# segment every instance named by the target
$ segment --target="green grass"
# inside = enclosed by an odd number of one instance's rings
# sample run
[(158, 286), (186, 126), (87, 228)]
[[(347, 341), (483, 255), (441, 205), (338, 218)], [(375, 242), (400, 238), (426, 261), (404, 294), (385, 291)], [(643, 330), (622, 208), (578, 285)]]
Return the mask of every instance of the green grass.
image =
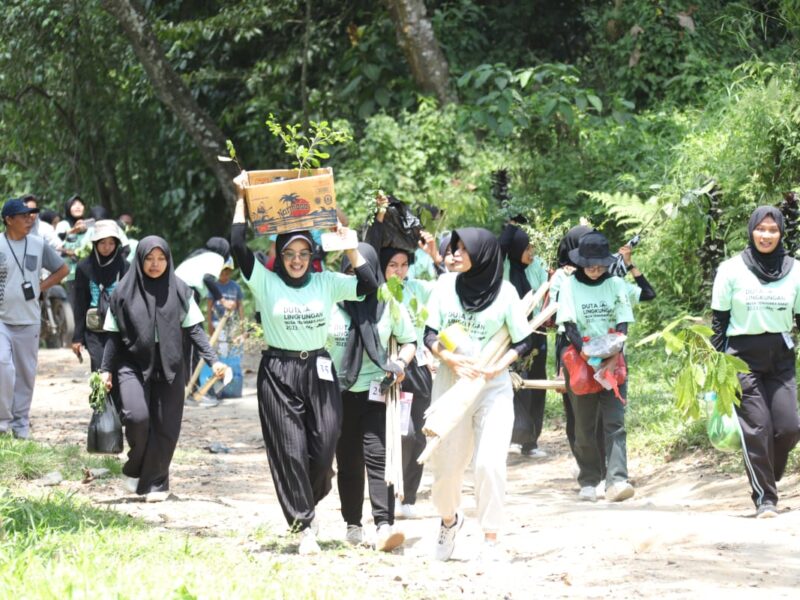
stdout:
[(0, 437), (0, 481), (7, 482), (20, 479), (27, 480), (38, 478), (49, 472), (58, 470), (66, 480), (82, 480), (84, 468), (107, 468), (115, 475), (121, 474), (121, 464), (116, 456), (87, 454), (80, 446), (72, 445), (51, 446), (27, 440), (17, 440), (8, 435)]
[[(192, 599), (196, 598), (339, 599), (344, 588), (360, 597), (362, 590), (360, 584), (337, 574), (322, 570), (295, 554), (296, 542), (265, 529), (258, 529), (249, 534), (223, 533), (216, 537), (178, 530), (164, 530), (106, 507), (98, 507), (74, 493), (57, 490), (46, 492), (24, 483), (56, 469), (70, 479), (81, 479), (83, 467), (106, 466), (119, 473), (117, 457), (90, 456), (77, 446), (52, 447), (48, 445), (2, 437), (0, 442), (0, 493), (0, 599), (11, 598), (163, 598)], [(344, 550), (341, 543), (322, 543), (325, 550)]]
[[(258, 545), (240, 540), (206, 538), (185, 532), (157, 530), (138, 520), (107, 509), (97, 508), (71, 494), (54, 492), (42, 497), (7, 494), (0, 498), (0, 598), (261, 598), (339, 598), (345, 583), (333, 572), (317, 577), (315, 571), (301, 572), (289, 557), (275, 554), (269, 550), (280, 546), (260, 532)], [(359, 585), (348, 579), (346, 590)]]

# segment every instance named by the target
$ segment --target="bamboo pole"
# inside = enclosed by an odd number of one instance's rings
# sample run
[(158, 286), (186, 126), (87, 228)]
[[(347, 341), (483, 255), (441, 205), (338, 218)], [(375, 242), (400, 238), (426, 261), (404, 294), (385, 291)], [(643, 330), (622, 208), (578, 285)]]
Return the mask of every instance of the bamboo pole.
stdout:
[[(428, 439), (424, 450), (418, 459), (418, 463), (424, 464), (436, 450), (442, 442), (471, 411), (481, 394), (486, 384), (486, 380), (481, 377), (474, 379), (460, 379), (429, 407), (425, 414), (426, 419), (423, 430)], [(501, 359), (511, 345), (511, 339), (506, 326), (498, 331), (480, 353), (477, 362), (478, 368), (484, 368)], [(523, 307), (527, 317), (542, 301), (549, 288), (549, 282), (545, 282), (535, 293), (530, 292), (522, 299)], [(531, 331), (535, 331), (551, 318), (557, 309), (557, 303), (551, 303), (530, 321)]]
[(520, 389), (551, 390), (556, 390), (565, 389), (566, 385), (564, 379), (544, 380), (533, 380), (518, 378), (520, 379), (514, 379), (513, 386), (515, 390)]
[[(230, 309), (226, 309), (209, 341), (210, 346), (213, 348), (215, 347), (227, 321), (234, 311)], [(192, 395), (192, 391), (200, 376), (203, 365), (202, 361), (200, 361), (194, 371), (190, 380), (185, 389), (184, 398), (186, 400)], [(207, 393), (208, 388), (204, 388)]]

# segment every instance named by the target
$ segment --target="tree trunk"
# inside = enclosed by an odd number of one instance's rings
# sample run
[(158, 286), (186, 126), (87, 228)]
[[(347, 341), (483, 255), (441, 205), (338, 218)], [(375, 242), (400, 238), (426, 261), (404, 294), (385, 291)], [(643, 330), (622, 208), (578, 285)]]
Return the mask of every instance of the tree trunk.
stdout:
[[(135, 0), (101, 0), (103, 6), (120, 24), (134, 51), (141, 63), (158, 97), (175, 116), (197, 146), (207, 167), (215, 174), (224, 198), (231, 204), (235, 201), (235, 191), (231, 180), (233, 175), (226, 166), (217, 160), (217, 155), (227, 155), (226, 138), (218, 126), (193, 98), (188, 88), (167, 60), (166, 56), (146, 17), (134, 3)], [(222, 206), (226, 211), (230, 207)]]
[(398, 43), (404, 53), (416, 83), (425, 91), (435, 94), (442, 104), (454, 102), (455, 98), (450, 87), (449, 65), (438, 43), (430, 21), (427, 17), (424, 0), (384, 0), (396, 27)]

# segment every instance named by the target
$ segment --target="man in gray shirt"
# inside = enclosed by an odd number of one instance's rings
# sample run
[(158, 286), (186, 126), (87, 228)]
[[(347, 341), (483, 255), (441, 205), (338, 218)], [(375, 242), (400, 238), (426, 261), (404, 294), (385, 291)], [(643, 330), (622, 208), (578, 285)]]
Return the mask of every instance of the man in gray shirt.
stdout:
[[(56, 251), (39, 236), (29, 235), (39, 208), (30, 208), (20, 199), (10, 199), (4, 205), (1, 212), (5, 230), (0, 236), (0, 435), (11, 431), (16, 437), (26, 439), (30, 434), (29, 416), (37, 366), (41, 315), (38, 298), (41, 292), (58, 283), (66, 276), (69, 270)], [(40, 283), (42, 269), (52, 273)]]

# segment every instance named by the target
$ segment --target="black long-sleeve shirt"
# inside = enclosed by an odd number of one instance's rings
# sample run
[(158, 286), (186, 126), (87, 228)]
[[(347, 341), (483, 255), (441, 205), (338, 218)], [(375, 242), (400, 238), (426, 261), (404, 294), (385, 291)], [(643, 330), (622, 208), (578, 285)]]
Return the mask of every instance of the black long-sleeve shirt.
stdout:
[[(116, 368), (122, 355), (123, 357), (127, 352), (122, 342), (121, 335), (119, 332), (109, 332), (104, 349), (102, 361), (100, 369), (101, 372), (113, 372)], [(210, 345), (208, 337), (200, 322), (187, 328), (183, 329), (185, 335), (188, 335), (193, 345), (197, 350), (201, 358), (205, 360), (209, 366), (218, 361), (218, 356), (214, 350)]]

